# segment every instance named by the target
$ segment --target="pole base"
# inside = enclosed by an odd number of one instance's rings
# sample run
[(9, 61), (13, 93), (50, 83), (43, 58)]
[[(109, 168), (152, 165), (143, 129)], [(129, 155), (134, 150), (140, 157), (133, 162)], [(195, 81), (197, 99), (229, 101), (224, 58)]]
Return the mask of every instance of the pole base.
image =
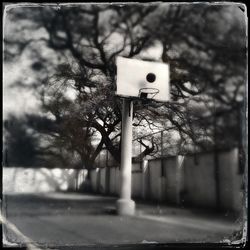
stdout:
[(120, 215), (134, 215), (135, 213), (135, 202), (133, 200), (125, 199), (119, 199), (117, 202), (117, 213)]

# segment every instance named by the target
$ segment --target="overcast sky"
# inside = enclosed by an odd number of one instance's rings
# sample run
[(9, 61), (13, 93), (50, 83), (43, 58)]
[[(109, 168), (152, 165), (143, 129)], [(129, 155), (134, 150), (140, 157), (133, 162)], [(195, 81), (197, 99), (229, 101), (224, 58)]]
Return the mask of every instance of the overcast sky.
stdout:
[[(23, 83), (28, 85), (34, 82), (35, 76), (30, 68), (31, 62), (28, 55), (29, 51), (25, 51), (19, 59), (11, 63), (5, 63), (3, 69), (3, 116), (4, 120), (11, 112), (18, 116), (25, 113), (29, 113), (38, 112), (40, 103), (38, 99), (34, 94), (31, 88), (11, 87), (15, 83), (19, 81)], [(11, 22), (9, 16), (5, 11), (4, 22), (4, 32), (3, 36), (7, 35), (14, 35), (13, 29), (16, 23)], [(232, 16), (238, 18), (240, 24), (245, 25), (244, 22), (246, 22), (246, 16), (242, 15), (243, 11), (239, 8), (231, 8), (228, 14), (232, 19)], [(155, 47), (151, 48), (148, 52), (144, 52), (144, 56), (150, 57), (155, 60), (159, 60), (162, 52), (162, 48), (156, 45)], [(36, 38), (46, 36), (45, 32), (41, 30), (37, 30), (31, 33), (26, 32), (25, 36), (32, 36)], [(68, 95), (73, 98), (74, 98), (73, 92), (69, 92)], [(26, 8), (17, 5), (13, 8)], [(245, 20), (241, 19), (245, 17)], [(45, 53), (50, 53), (48, 52), (45, 51)], [(227, 26), (223, 26), (224, 28)]]

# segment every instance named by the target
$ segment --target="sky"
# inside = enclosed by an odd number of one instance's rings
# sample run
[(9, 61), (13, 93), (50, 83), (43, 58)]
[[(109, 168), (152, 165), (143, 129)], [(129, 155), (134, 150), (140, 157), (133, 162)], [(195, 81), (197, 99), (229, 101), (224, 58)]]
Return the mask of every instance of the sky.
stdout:
[[(5, 120), (10, 113), (20, 116), (25, 113), (35, 113), (39, 112), (40, 108), (40, 102), (37, 97), (31, 89), (32, 88), (22, 88), (12, 87), (15, 82), (20, 81), (25, 84), (29, 84), (33, 82), (35, 77), (36, 77), (30, 68), (32, 62), (29, 58), (27, 50), (20, 58), (10, 63), (4, 63), (3, 68), (3, 117)], [(162, 52), (162, 48), (159, 44), (155, 44), (155, 46), (146, 51), (139, 56), (152, 58), (156, 61), (160, 59)], [(14, 35), (13, 29), (16, 24), (12, 22), (9, 17), (8, 12), (5, 12), (4, 21), (4, 31), (3, 38), (7, 35)], [(231, 8), (231, 11), (228, 12), (228, 20), (230, 20), (230, 16), (235, 17), (239, 20), (239, 24), (243, 25), (245, 20), (246, 16), (242, 15), (243, 11), (239, 8)], [(32, 36), (35, 38), (46, 36), (45, 32), (41, 30), (37, 30), (31, 33), (24, 32), (24, 36)], [(68, 89), (68, 92), (66, 94), (69, 98), (74, 99), (75, 95), (74, 91)], [(49, 51), (43, 52), (48, 54), (45, 56), (49, 56)]]
[[(40, 102), (32, 89), (28, 87), (28, 84), (32, 83), (36, 77), (33, 72), (30, 68), (32, 61), (28, 56), (29, 51), (25, 51), (18, 59), (12, 62), (5, 62), (3, 66), (3, 119), (7, 119), (9, 114), (14, 114), (18, 116), (21, 116), (26, 113), (36, 113), (40, 111)], [(162, 48), (158, 43), (155, 46), (140, 54), (158, 61), (161, 56), (162, 52)], [(71, 89), (67, 89), (66, 96), (71, 99), (75, 99), (75, 91)], [(27, 84), (27, 88), (23, 89), (22, 87), (12, 87), (15, 83), (22, 80), (22, 83)], [(11, 31), (12, 27), (10, 22), (5, 22), (5, 34)], [(45, 51), (45, 56), (49, 56), (50, 51), (47, 51), (47, 55)], [(37, 38), (37, 32), (32, 35)], [(8, 15), (6, 15), (6, 19), (8, 19)]]

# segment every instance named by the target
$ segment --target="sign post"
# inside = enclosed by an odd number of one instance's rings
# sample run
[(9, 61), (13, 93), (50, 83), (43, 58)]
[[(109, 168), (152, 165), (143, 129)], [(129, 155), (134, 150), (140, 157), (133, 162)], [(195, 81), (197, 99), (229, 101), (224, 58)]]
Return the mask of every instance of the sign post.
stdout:
[(132, 130), (133, 108), (133, 101), (128, 99), (123, 99), (122, 123), (122, 128), (121, 151), (121, 169), (120, 174), (121, 172), (120, 181), (120, 198), (117, 202), (117, 210), (118, 214), (123, 215), (133, 215), (135, 211), (135, 202), (131, 198), (131, 194), (132, 162)]
[(135, 202), (131, 199), (132, 167), (132, 128), (133, 106), (133, 99), (137, 99), (144, 103), (150, 100), (165, 102), (169, 100), (170, 91), (169, 86), (169, 65), (162, 63), (145, 61), (134, 59), (121, 57), (117, 57), (116, 61), (117, 65), (117, 84), (116, 95), (123, 97), (122, 126), (121, 155), (120, 198), (117, 202), (117, 213), (121, 215), (133, 215), (135, 212)]

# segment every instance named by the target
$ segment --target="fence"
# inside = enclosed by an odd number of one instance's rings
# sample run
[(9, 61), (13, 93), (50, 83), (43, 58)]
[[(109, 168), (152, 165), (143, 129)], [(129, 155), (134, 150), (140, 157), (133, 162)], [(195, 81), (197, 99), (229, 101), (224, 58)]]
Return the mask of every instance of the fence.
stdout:
[(86, 178), (87, 170), (69, 169), (62, 169), (56, 168), (52, 169), (42, 168), (31, 168), (9, 167), (4, 167), (3, 170), (3, 193), (33, 193), (46, 192), (63, 191), (61, 190), (70, 191), (75, 191), (79, 189)]
[[(218, 178), (215, 178), (216, 174), (216, 165), (214, 161), (214, 154), (210, 152), (193, 155), (165, 157), (157, 159), (144, 160), (133, 164), (132, 169), (132, 197), (171, 204), (186, 205), (215, 208), (217, 207), (217, 198), (220, 202), (220, 208), (225, 210), (242, 211), (244, 194), (244, 185), (245, 177), (240, 169), (238, 155), (238, 149), (229, 150), (218, 152)], [(69, 190), (73, 191), (81, 189), (86, 179), (86, 170), (62, 169), (45, 169), (3, 168), (3, 192), (45, 192), (61, 190)], [(106, 167), (98, 168), (91, 171), (91, 187), (94, 192), (107, 195), (118, 195), (120, 186), (120, 168), (114, 165)]]
[[(137, 163), (133, 163), (132, 170), (132, 196), (135, 198), (154, 200), (158, 202), (164, 202), (174, 204), (186, 204), (194, 206), (216, 208), (218, 199), (220, 202), (220, 208), (224, 210), (240, 211), (243, 206), (243, 176), (239, 170), (238, 157), (238, 149), (226, 150), (218, 153), (218, 170), (214, 161), (214, 154), (211, 152), (193, 155), (165, 157), (158, 159), (145, 160)], [(119, 195), (119, 179), (120, 171), (118, 167), (111, 167), (97, 168), (91, 171), (91, 184), (93, 191), (102, 194)], [(215, 178), (217, 172), (219, 178)]]
[[(181, 142), (173, 141), (173, 134), (171, 134), (166, 130), (156, 132), (141, 136), (136, 135), (136, 139), (133, 139), (132, 146), (132, 157), (137, 157), (142, 153), (145, 148), (143, 144), (150, 147), (152, 146), (152, 139), (154, 143), (154, 149), (150, 154), (145, 157), (148, 159), (156, 159), (164, 157), (175, 156), (178, 154), (195, 153), (199, 153), (203, 150), (193, 143), (189, 142), (184, 142), (186, 143)], [(104, 148), (99, 154), (96, 159), (95, 163), (95, 167), (99, 168), (106, 167), (113, 167), (117, 166), (117, 163), (109, 151)], [(212, 145), (207, 145), (206, 150), (211, 150), (213, 149)], [(138, 160), (140, 161), (143, 159), (141, 158)]]

